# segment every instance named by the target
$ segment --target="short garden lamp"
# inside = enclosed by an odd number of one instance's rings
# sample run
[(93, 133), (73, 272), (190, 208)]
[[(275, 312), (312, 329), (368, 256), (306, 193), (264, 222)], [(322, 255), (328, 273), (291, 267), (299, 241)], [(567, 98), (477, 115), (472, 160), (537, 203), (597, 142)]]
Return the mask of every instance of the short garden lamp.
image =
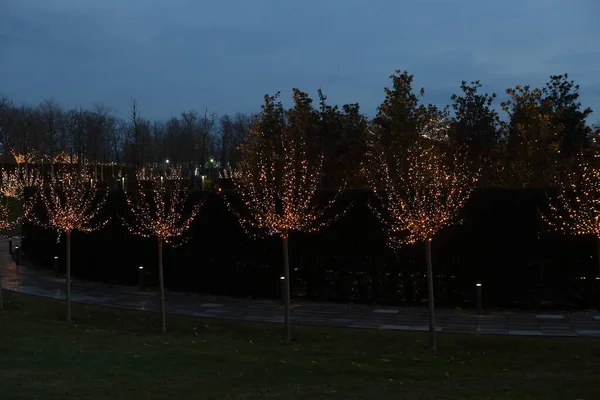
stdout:
[(58, 256), (54, 256), (53, 261), (53, 265), (55, 273), (55, 275), (58, 279), (59, 275), (59, 258)]
[(286, 285), (285, 276), (281, 276), (280, 278), (281, 284), (281, 291), (282, 301), (285, 302), (286, 289)]
[(482, 314), (482, 285), (481, 281), (477, 281), (475, 284), (476, 288), (476, 310), (478, 314)]
[(20, 264), (20, 246), (16, 245), (14, 250), (15, 252), (15, 264), (18, 265)]
[(145, 285), (144, 284), (144, 269), (143, 265), (139, 265), (138, 270), (139, 274), (139, 286), (140, 290), (143, 290)]

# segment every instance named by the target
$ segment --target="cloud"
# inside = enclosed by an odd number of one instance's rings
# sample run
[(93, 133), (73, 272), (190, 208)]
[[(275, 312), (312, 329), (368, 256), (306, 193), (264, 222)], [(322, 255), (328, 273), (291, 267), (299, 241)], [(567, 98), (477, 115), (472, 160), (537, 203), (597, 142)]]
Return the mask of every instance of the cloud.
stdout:
[(399, 68), (415, 74), (415, 86), (427, 89), (426, 101), (442, 105), (448, 103), (451, 94), (457, 92), (462, 80), (480, 80), (486, 91), (502, 94), (506, 88), (519, 84), (543, 85), (550, 75), (566, 72), (581, 85), (582, 102), (600, 110), (600, 101), (596, 84), (600, 71), (600, 52), (596, 51), (600, 28), (595, 17), (600, 14), (600, 5), (594, 0), (583, 0), (571, 3), (558, 0), (526, 1), (483, 2), (479, 0), (380, 0), (373, 2), (362, 0), (275, 0), (200, 2), (192, 0), (158, 0), (151, 2), (128, 0), (7, 0), (0, 7), (1, 89), (19, 102), (36, 103), (45, 98), (54, 98), (67, 107), (90, 106), (100, 100), (126, 117), (128, 100), (136, 96), (142, 113), (149, 118), (165, 118), (191, 108), (207, 108), (222, 113), (258, 111), (264, 94), (280, 90), (287, 102), (293, 86), (316, 95), (316, 90), (322, 87), (332, 103), (358, 102), (371, 116), (383, 98), (383, 87), (389, 84), (388, 76)]

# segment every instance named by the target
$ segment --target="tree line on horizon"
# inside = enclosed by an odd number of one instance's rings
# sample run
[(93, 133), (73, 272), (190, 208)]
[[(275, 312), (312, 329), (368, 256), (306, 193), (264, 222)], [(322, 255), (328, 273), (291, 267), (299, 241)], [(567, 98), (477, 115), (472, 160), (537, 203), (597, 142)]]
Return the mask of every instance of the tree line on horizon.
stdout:
[[(565, 74), (551, 76), (543, 87), (518, 86), (505, 90), (508, 98), (499, 104), (504, 119), (495, 108), (497, 95), (483, 92), (479, 81), (461, 83), (459, 92), (451, 96), (449, 105), (443, 108), (423, 102), (424, 89), (416, 90), (413, 86), (413, 74), (399, 70), (391, 76), (391, 86), (384, 88), (385, 98), (373, 119), (362, 114), (359, 103), (331, 105), (320, 89), (315, 106), (308, 94), (295, 89), (311, 114), (311, 118), (294, 122), (303, 130), (309, 130), (313, 148), (323, 155), (323, 186), (339, 186), (343, 180), (349, 187), (367, 187), (364, 172), (370, 141), (376, 140), (400, 155), (424, 139), (448, 148), (461, 148), (482, 172), (481, 183), (487, 186), (520, 187), (550, 187), (561, 169), (570, 167), (577, 156), (584, 154), (593, 160), (600, 143), (600, 125), (591, 126), (586, 122), (593, 110), (583, 107), (579, 101), (579, 86)], [(25, 156), (24, 163), (33, 163), (42, 158), (52, 162), (59, 153), (71, 155), (74, 159), (126, 165), (135, 170), (149, 164), (159, 164), (167, 160), (203, 175), (210, 169), (219, 169), (223, 178), (235, 170), (242, 158), (242, 145), (253, 129), (271, 130), (276, 135), (274, 114), (285, 111), (277, 94), (265, 96), (262, 112), (255, 114), (218, 115), (208, 111), (189, 110), (167, 120), (151, 121), (143, 117), (136, 101), (132, 100), (128, 120), (119, 119), (106, 107), (98, 105), (91, 109), (63, 109), (55, 100), (45, 100), (36, 106), (15, 104), (6, 96), (0, 96), (0, 142), (4, 148), (2, 162), (11, 162), (11, 150)]]

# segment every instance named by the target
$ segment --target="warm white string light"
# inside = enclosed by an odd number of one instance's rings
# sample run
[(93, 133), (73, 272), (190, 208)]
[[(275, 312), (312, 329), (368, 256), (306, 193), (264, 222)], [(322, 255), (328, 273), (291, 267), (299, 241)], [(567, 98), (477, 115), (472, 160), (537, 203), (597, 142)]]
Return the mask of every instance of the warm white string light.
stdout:
[[(102, 228), (109, 221), (105, 220), (97, 222), (96, 220), (99, 212), (106, 202), (108, 192), (104, 191), (103, 195), (98, 196), (97, 180), (93, 179), (91, 174), (84, 165), (81, 169), (77, 170), (62, 168), (53, 175), (47, 188), (41, 188), (38, 193), (45, 207), (46, 219), (32, 214), (29, 219), (35, 224), (53, 230), (60, 234), (74, 231), (91, 232)], [(29, 201), (33, 202), (37, 200), (35, 196)]]
[(26, 187), (41, 187), (43, 182), (42, 177), (38, 170), (33, 168), (29, 169), (25, 169), (22, 164), (18, 164), (14, 170), (10, 171), (2, 169), (1, 174), (2, 183), (0, 187), (1, 193), (5, 196), (22, 200), (24, 195), (24, 191)]
[[(64, 232), (66, 239), (66, 320), (71, 321), (70, 285), (71, 281), (71, 232), (76, 231), (89, 232), (100, 229), (109, 221), (98, 218), (98, 214), (105, 203), (109, 192), (105, 191), (103, 195), (99, 196), (96, 185), (97, 181), (92, 178), (85, 165), (75, 170), (64, 167), (51, 176), (49, 188), (40, 188), (38, 194), (41, 199), (45, 209), (45, 218), (41, 218), (30, 211), (25, 212), (28, 220), (40, 226), (57, 232), (57, 240), (60, 240), (60, 235)], [(33, 205), (37, 200), (35, 196), (27, 200), (30, 205), (25, 207), (33, 210)]]
[[(600, 253), (600, 169), (585, 160), (583, 155), (579, 155), (576, 159), (577, 161), (573, 169), (565, 173), (561, 179), (557, 179), (558, 191), (556, 198), (551, 201), (547, 210), (541, 213), (542, 218), (551, 228), (561, 232), (577, 235), (592, 235), (597, 238)], [(599, 272), (600, 270), (600, 259), (599, 261)]]
[(437, 155), (435, 149), (418, 147), (407, 151), (406, 158), (402, 159), (396, 155), (387, 156), (382, 149), (374, 151), (375, 166), (368, 175), (369, 182), (375, 195), (381, 203), (381, 207), (370, 206), (385, 227), (388, 235), (388, 243), (393, 249), (403, 245), (432, 239), (440, 229), (454, 221), (475, 187), (478, 176), (473, 174), (473, 168), (457, 153), (453, 156)]
[(477, 175), (473, 175), (473, 170), (460, 154), (455, 152), (452, 157), (448, 154), (438, 154), (435, 147), (425, 144), (416, 144), (405, 152), (402, 158), (396, 153), (388, 154), (382, 145), (376, 142), (371, 142), (370, 156), (372, 160), (367, 176), (373, 191), (380, 203), (379, 207), (369, 205), (384, 227), (387, 234), (387, 244), (395, 250), (403, 245), (419, 242), (426, 242), (426, 252), (430, 341), (433, 352), (437, 351), (435, 331), (433, 268), (432, 269), (431, 243), (436, 234), (444, 227), (455, 221), (457, 216), (474, 189), (477, 181)]
[[(342, 216), (345, 211), (336, 214), (329, 218), (325, 218), (327, 212), (336, 201), (337, 195), (324, 205), (320, 204), (316, 196), (322, 170), (323, 156), (316, 156), (312, 162), (308, 156), (307, 145), (303, 138), (296, 138), (287, 131), (281, 135), (281, 151), (273, 148), (263, 132), (251, 131), (252, 138), (247, 142), (245, 151), (253, 155), (243, 159), (234, 174), (233, 181), (237, 192), (249, 213), (249, 217), (244, 217), (230, 205), (230, 209), (235, 213), (242, 225), (250, 235), (256, 237), (257, 233), (262, 231), (268, 235), (287, 234), (292, 231), (316, 232)], [(258, 232), (252, 232), (246, 228), (257, 228)]]
[(148, 238), (152, 237), (156, 238), (158, 246), (158, 263), (160, 294), (160, 305), (161, 325), (162, 333), (166, 332), (166, 319), (163, 268), (163, 243), (171, 243), (177, 239), (181, 245), (183, 234), (189, 230), (193, 221), (199, 212), (202, 203), (196, 203), (185, 217), (183, 210), (187, 202), (188, 188), (184, 186), (181, 179), (166, 180), (164, 176), (155, 175), (151, 179), (152, 188), (148, 191), (139, 180), (137, 194), (133, 196), (127, 195), (127, 202), (133, 214), (132, 223), (123, 218), (123, 223), (131, 233)]

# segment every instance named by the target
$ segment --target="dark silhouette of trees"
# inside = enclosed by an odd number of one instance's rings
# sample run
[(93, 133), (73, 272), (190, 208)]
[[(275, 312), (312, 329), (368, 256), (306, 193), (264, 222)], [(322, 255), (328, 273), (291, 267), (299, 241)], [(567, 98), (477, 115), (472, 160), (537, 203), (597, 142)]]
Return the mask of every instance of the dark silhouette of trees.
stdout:
[[(359, 103), (350, 103), (339, 106), (327, 102), (327, 98), (320, 90), (316, 110), (318, 128), (312, 145), (325, 155), (319, 187), (365, 187), (365, 175), (369, 167), (368, 143), (376, 139), (400, 155), (421, 144), (432, 142), (439, 151), (448, 147), (465, 151), (482, 171), (480, 185), (529, 187), (550, 185), (557, 168), (572, 167), (574, 156), (582, 152), (589, 157), (598, 150), (600, 129), (588, 123), (592, 110), (581, 105), (579, 87), (567, 74), (552, 75), (543, 87), (517, 86), (507, 90), (508, 99), (500, 104), (500, 114), (494, 106), (496, 95), (482, 92), (480, 81), (461, 81), (460, 92), (451, 96), (448, 107), (423, 103), (424, 89), (413, 89), (413, 74), (398, 69), (391, 77), (391, 85), (384, 89), (385, 97), (373, 119), (363, 116)], [(240, 113), (219, 116), (207, 109), (200, 111), (190, 109), (164, 121), (152, 121), (142, 117), (137, 102), (133, 99), (127, 120), (116, 118), (112, 110), (100, 104), (88, 109), (81, 108), (65, 109), (52, 99), (43, 100), (39, 105), (16, 104), (6, 96), (0, 95), (0, 142), (2, 146), (2, 163), (14, 163), (12, 152), (18, 153), (25, 168), (32, 163), (47, 164), (54, 162), (113, 164), (114, 174), (126, 167), (134, 171), (145, 165), (164, 165), (167, 161), (182, 168), (184, 179), (191, 179), (196, 187), (202, 176), (211, 179), (232, 177), (241, 159), (240, 145), (249, 134), (250, 125), (256, 115)], [(100, 179), (109, 178), (100, 167)]]
[(462, 93), (459, 95), (454, 93), (451, 97), (454, 115), (450, 123), (448, 132), (450, 141), (458, 147), (467, 150), (467, 156), (481, 168), (482, 177), (482, 184), (486, 185), (493, 172), (501, 133), (499, 127), (499, 115), (493, 108), (493, 104), (496, 94), (478, 93), (481, 86), (479, 81), (470, 82), (462, 81), (460, 88)]

